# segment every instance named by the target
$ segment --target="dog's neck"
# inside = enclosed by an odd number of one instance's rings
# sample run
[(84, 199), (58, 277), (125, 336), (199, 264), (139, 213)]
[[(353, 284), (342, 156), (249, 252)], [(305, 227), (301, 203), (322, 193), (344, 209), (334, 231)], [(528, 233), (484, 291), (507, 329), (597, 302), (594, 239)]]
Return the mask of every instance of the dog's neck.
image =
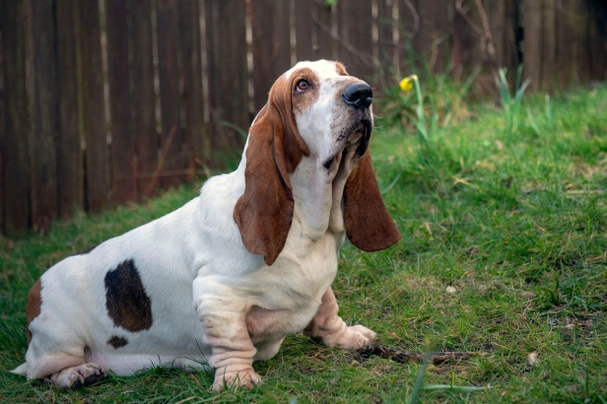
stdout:
[(295, 204), (294, 220), (300, 220), (305, 236), (312, 241), (320, 239), (329, 231), (333, 233), (343, 233), (345, 229), (343, 217), (343, 197), (345, 185), (349, 175), (358, 162), (355, 152), (358, 144), (348, 147), (340, 153), (333, 169), (328, 169), (320, 162), (313, 158), (303, 158), (295, 171), (290, 176)]

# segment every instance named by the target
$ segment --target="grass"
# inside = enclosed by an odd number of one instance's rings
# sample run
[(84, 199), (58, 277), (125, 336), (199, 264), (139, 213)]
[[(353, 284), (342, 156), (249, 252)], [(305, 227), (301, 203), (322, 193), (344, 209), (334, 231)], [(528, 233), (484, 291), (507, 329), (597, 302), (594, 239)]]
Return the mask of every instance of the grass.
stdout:
[[(7, 402), (72, 402), (76, 403), (145, 402), (286, 402), (401, 403), (413, 398), (422, 403), (447, 402), (607, 403), (607, 195), (607, 88), (588, 91), (580, 90), (551, 97), (549, 115), (543, 96), (527, 96), (517, 129), (506, 134), (504, 110), (490, 103), (469, 105), (431, 140), (432, 154), (422, 154), (412, 125), (378, 123), (378, 133), (372, 145), (376, 170), (387, 205), (404, 238), (389, 251), (367, 254), (347, 245), (340, 252), (340, 267), (334, 286), (343, 317), (349, 324), (362, 323), (377, 331), (379, 343), (409, 351), (477, 351), (487, 356), (438, 366), (406, 365), (375, 357), (365, 359), (351, 352), (321, 346), (298, 334), (287, 338), (274, 360), (254, 364), (265, 383), (251, 391), (211, 393), (212, 373), (189, 373), (157, 368), (130, 378), (114, 377), (93, 388), (68, 393), (5, 372), (21, 363), (26, 349), (24, 308), (27, 291), (41, 272), (59, 260), (179, 207), (196, 194), (195, 186), (185, 186), (142, 205), (133, 205), (95, 216), (81, 215), (67, 222), (54, 224), (49, 236), (30, 236), (17, 240), (0, 239), (0, 328), (0, 397)], [(418, 377), (424, 376), (425, 389), (421, 387)]]

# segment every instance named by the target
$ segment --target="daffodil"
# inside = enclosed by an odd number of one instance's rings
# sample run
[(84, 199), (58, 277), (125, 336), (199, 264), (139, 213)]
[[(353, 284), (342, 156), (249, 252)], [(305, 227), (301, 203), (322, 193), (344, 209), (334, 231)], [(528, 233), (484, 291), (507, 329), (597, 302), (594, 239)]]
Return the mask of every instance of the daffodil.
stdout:
[(413, 75), (409, 76), (401, 80), (399, 84), (400, 88), (403, 92), (408, 92), (412, 89), (413, 85), (413, 82), (418, 79), (417, 75)]

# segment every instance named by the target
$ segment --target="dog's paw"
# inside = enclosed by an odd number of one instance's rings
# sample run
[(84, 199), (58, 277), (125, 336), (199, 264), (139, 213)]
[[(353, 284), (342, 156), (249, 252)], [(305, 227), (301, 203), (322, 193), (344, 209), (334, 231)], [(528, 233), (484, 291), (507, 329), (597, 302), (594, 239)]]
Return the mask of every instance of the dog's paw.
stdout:
[(261, 383), (261, 377), (251, 369), (237, 372), (225, 373), (217, 372), (215, 376), (215, 380), (213, 384), (212, 389), (217, 392), (221, 392), (225, 389), (233, 389), (237, 390), (239, 388), (251, 389), (257, 384)]
[(328, 345), (346, 349), (359, 349), (368, 344), (375, 338), (377, 334), (371, 330), (361, 325), (354, 325), (346, 328), (344, 332), (341, 335), (327, 338), (324, 342)]
[(50, 381), (53, 385), (70, 389), (77, 389), (91, 385), (100, 381), (107, 377), (105, 372), (96, 363), (86, 363), (81, 365), (72, 367), (66, 368), (54, 374), (50, 377)]

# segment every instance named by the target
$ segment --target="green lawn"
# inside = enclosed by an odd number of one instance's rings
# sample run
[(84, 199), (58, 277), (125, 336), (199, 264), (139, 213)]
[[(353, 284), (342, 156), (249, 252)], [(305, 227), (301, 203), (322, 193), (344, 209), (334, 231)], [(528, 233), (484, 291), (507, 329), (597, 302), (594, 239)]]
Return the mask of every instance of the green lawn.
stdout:
[(486, 389), (469, 393), (459, 388), (422, 390), (419, 396), (412, 393), (421, 365), (404, 364), (377, 357), (364, 358), (355, 353), (321, 346), (298, 334), (287, 338), (276, 358), (254, 365), (265, 382), (251, 391), (211, 393), (212, 373), (186, 373), (158, 368), (134, 377), (112, 377), (97, 387), (65, 392), (6, 372), (22, 362), (26, 348), (25, 305), (27, 291), (43, 271), (57, 261), (173, 210), (195, 196), (198, 186), (186, 186), (141, 205), (133, 205), (97, 216), (82, 215), (68, 222), (54, 223), (49, 235), (10, 240), (0, 237), (0, 329), (0, 399), (13, 403), (26, 402), (266, 402), (330, 403), (405, 402), (412, 397), (423, 402), (547, 402), (607, 403), (607, 88), (579, 91), (553, 97), (548, 107), (542, 95), (524, 99), (517, 130), (507, 135), (504, 130), (505, 112), (492, 103), (459, 105), (447, 127), (435, 133), (427, 146), (421, 146), (410, 123), (404, 127), (397, 119), (377, 120), (377, 133), (372, 146), (376, 170), (387, 205), (404, 238), (388, 251), (367, 254), (347, 245), (341, 250), (340, 267), (334, 287), (346, 323), (362, 323), (378, 332), (378, 343), (406, 351), (480, 351), (486, 356), (426, 368), (424, 383), (428, 385), (478, 386)]

